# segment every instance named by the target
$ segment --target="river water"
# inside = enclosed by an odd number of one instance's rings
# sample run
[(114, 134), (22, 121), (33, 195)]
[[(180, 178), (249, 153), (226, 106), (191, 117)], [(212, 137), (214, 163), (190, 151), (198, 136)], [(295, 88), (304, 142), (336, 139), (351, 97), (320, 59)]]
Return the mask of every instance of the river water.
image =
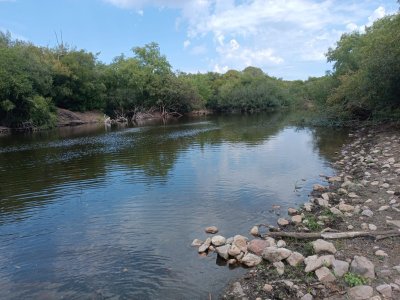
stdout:
[(252, 225), (260, 223), (275, 223), (278, 216), (270, 210), (273, 204), (281, 205), (284, 216), (287, 207), (296, 206), (306, 201), (312, 184), (320, 182), (319, 174), (333, 174), (329, 162), (345, 140), (344, 132), (321, 128), (298, 128), (290, 125), (285, 114), (259, 114), (247, 116), (239, 115), (202, 117), (175, 122), (127, 128), (107, 128), (102, 125), (67, 128), (34, 134), (16, 135), (0, 138), (0, 287), (2, 299), (208, 299), (210, 295), (215, 300), (229, 281), (245, 272), (243, 268), (229, 268), (217, 260), (215, 253), (203, 258), (190, 245), (194, 238), (205, 239), (204, 226), (217, 225), (221, 234), (227, 237), (237, 234), (247, 235)]

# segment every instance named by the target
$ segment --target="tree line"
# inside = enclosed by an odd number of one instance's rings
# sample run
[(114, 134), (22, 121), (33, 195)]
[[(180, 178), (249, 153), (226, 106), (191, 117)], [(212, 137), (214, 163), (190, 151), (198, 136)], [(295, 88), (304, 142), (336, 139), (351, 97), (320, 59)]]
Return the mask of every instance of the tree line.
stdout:
[(13, 39), (9, 33), (0, 33), (0, 125), (14, 127), (53, 127), (56, 123), (56, 106), (76, 111), (101, 110), (112, 117), (124, 116), (129, 119), (141, 112), (156, 111), (163, 115), (172, 113), (181, 114), (195, 110), (207, 108), (219, 112), (250, 112), (293, 107), (297, 109), (313, 106), (316, 114), (333, 121), (375, 118), (392, 119), (400, 116), (399, 104), (400, 98), (400, 21), (398, 13), (379, 20), (362, 32), (357, 31), (342, 35), (335, 48), (329, 49), (327, 56), (328, 61), (333, 63), (333, 70), (324, 76), (307, 80), (287, 81), (270, 76), (257, 67), (248, 67), (241, 71), (231, 70), (223, 74), (213, 72), (192, 74), (174, 71), (165, 56), (161, 54), (158, 44), (153, 43), (133, 48), (131, 56), (120, 55), (108, 64), (102, 63), (95, 54), (62, 44), (54, 48), (36, 46), (31, 43)]

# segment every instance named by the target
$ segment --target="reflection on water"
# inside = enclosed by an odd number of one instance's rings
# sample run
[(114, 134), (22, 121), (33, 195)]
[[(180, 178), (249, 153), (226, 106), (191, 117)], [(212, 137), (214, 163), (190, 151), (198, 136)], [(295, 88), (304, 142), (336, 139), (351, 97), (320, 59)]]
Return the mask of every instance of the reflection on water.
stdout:
[[(319, 180), (318, 173), (332, 173), (327, 162), (344, 141), (343, 133), (325, 129), (296, 128), (287, 124), (285, 116), (281, 114), (247, 116), (241, 115), (188, 119), (166, 125), (156, 124), (133, 128), (111, 129), (103, 126), (77, 127), (30, 135), (11, 136), (0, 138), (0, 286), (3, 298), (10, 299), (36, 298), (153, 299), (205, 299), (210, 294), (217, 295), (228, 281), (244, 271), (241, 267), (233, 270), (215, 265), (215, 255), (201, 259), (189, 245), (194, 238), (206, 238), (202, 228), (209, 225), (219, 226), (222, 235), (245, 234), (256, 223), (275, 222), (276, 216), (268, 212), (272, 204), (280, 204), (285, 208), (304, 202), (311, 185)], [(294, 186), (302, 179), (306, 179), (301, 190), (294, 192)]]

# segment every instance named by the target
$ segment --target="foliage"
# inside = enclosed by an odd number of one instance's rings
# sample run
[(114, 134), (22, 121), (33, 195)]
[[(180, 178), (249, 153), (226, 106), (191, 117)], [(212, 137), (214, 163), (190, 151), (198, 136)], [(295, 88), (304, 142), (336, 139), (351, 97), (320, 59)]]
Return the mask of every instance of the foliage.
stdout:
[(365, 278), (359, 275), (349, 272), (347, 272), (344, 276), (344, 281), (351, 287), (357, 286), (360, 285), (364, 285), (368, 283), (368, 280)]

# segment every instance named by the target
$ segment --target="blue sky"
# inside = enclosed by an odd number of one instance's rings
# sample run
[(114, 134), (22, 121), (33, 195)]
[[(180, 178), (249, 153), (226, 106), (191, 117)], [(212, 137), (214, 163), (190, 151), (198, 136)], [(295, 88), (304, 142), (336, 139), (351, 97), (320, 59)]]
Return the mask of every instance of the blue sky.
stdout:
[(320, 76), (331, 68), (324, 56), (328, 48), (335, 45), (341, 34), (355, 30), (362, 30), (378, 18), (397, 11), (398, 3), (394, 0), (361, 0), (357, 1), (329, 0), (183, 0), (0, 0), (0, 31), (10, 31), (15, 38), (24, 39), (40, 46), (56, 46), (56, 32), (60, 38), (61, 32), (65, 43), (96, 53), (100, 52), (99, 59), (108, 63), (116, 56), (122, 53), (131, 54), (130, 49), (154, 41), (160, 45), (161, 52), (166, 55), (175, 70), (190, 72), (202, 72), (211, 71), (224, 72), (229, 69), (241, 70), (250, 65), (260, 67), (270, 75), (287, 79), (305, 79), (311, 76)]

